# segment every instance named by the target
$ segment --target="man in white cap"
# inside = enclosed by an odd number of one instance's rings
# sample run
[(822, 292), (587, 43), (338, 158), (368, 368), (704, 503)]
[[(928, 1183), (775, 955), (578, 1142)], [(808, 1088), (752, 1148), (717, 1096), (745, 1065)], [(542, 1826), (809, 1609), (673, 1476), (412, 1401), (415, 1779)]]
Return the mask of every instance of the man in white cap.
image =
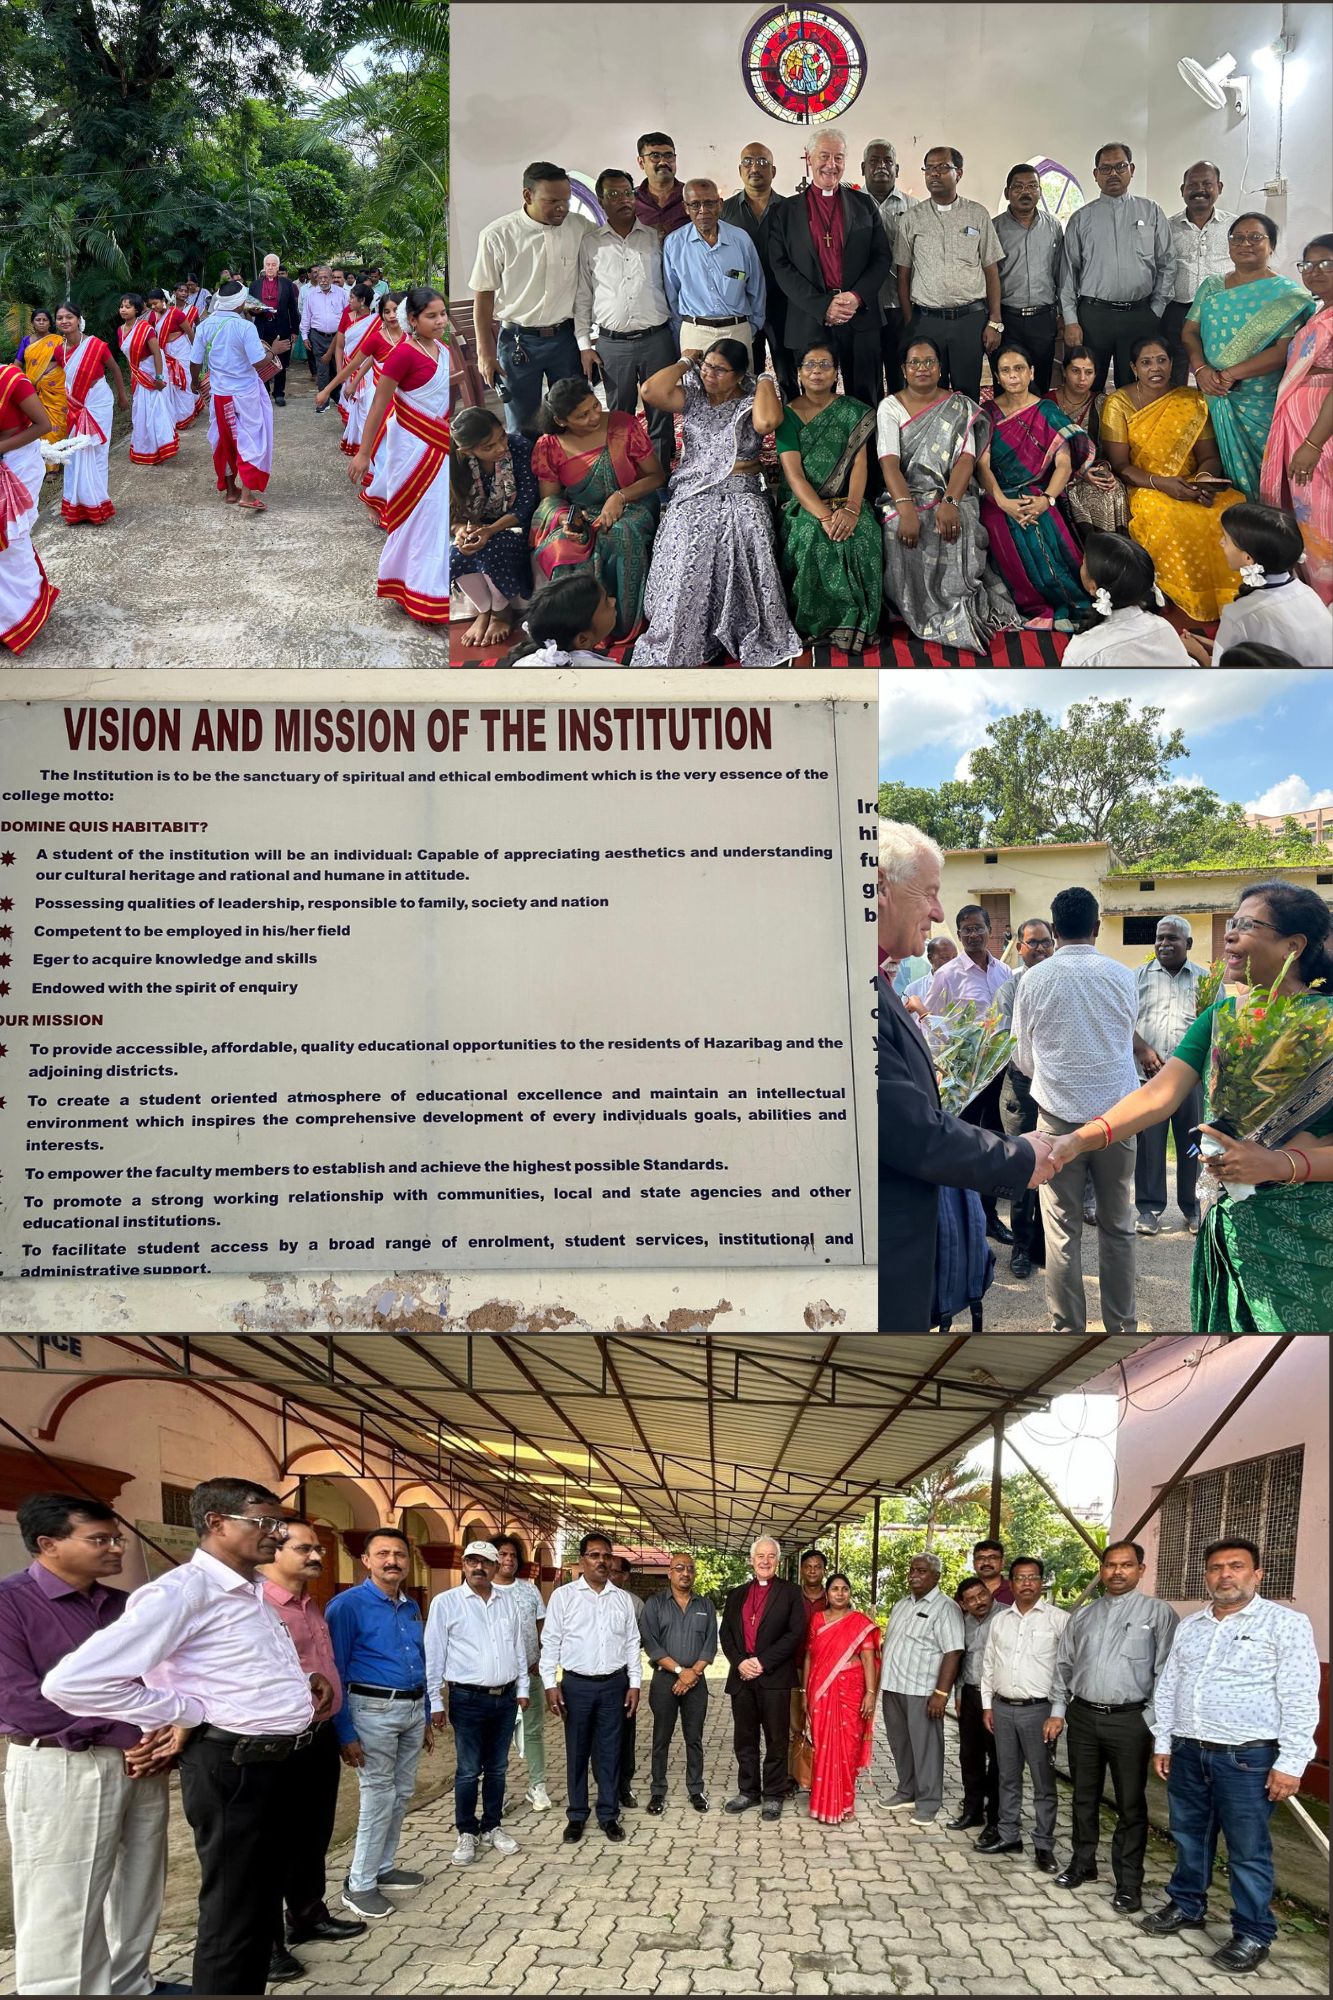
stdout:
[[(465, 1549), (462, 1560), (464, 1583), (433, 1598), (425, 1631), (426, 1683), (434, 1728), (453, 1727), (456, 1741), (455, 1814), (458, 1839), (452, 1858), (455, 1865), (469, 1865), (476, 1860), (478, 1843), (506, 1856), (518, 1852), (518, 1844), (502, 1827), (506, 1766), (518, 1711), (528, 1707), (529, 1672), (518, 1614), (508, 1594), (493, 1587), (500, 1557), (493, 1543), (478, 1540)], [(480, 1820), (477, 1811), (479, 1784), (482, 1803)]]

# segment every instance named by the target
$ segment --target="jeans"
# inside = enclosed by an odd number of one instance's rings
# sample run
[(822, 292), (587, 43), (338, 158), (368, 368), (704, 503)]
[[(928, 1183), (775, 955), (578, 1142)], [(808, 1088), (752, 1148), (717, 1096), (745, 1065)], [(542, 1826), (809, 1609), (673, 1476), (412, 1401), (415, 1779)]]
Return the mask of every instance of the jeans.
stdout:
[(505, 427), (511, 434), (523, 430), (536, 415), (543, 393), (543, 381), (548, 385), (565, 378), (583, 379), (582, 364), (572, 319), (562, 324), (554, 334), (540, 335), (528, 328), (501, 326), (497, 338), (497, 362), (505, 384), (504, 405)]
[[(493, 1694), (476, 1687), (454, 1685), (449, 1688), (449, 1718), (456, 1744), (455, 1821), (458, 1832), (478, 1835), (500, 1827), (505, 1790), (505, 1769), (518, 1709), (515, 1693)], [(478, 1821), (477, 1798), (479, 1781), (482, 1795), (482, 1816)]]
[(1264, 1789), (1277, 1756), (1277, 1745), (1263, 1744), (1240, 1749), (1210, 1750), (1190, 1738), (1174, 1737), (1168, 1781), (1169, 1828), (1177, 1849), (1177, 1862), (1165, 1893), (1188, 1917), (1204, 1917), (1218, 1828), (1225, 1837), (1232, 1894), (1232, 1933), (1271, 1945), (1278, 1931), (1270, 1908), (1275, 1882), (1269, 1822), (1275, 1806)]
[(357, 1769), (360, 1805), (354, 1851), (349, 1871), (349, 1887), (355, 1892), (375, 1887), (378, 1876), (393, 1866), (405, 1814), (413, 1793), (424, 1733), (424, 1710), (420, 1702), (350, 1694), (346, 1700), (349, 1713), (366, 1762)]

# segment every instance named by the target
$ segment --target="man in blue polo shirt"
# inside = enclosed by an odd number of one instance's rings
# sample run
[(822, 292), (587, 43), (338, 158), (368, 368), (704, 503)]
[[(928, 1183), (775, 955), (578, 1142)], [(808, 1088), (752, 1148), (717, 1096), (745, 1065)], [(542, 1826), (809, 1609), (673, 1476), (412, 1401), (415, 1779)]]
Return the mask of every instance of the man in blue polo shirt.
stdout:
[(426, 1682), (423, 1621), (416, 1603), (402, 1590), (411, 1564), (411, 1543), (399, 1528), (378, 1528), (367, 1538), (360, 1559), (368, 1574), (363, 1582), (333, 1598), (326, 1614), (336, 1665), (348, 1699), (333, 1719), (343, 1762), (356, 1770), (361, 1794), (354, 1853), (342, 1897), (343, 1905), (367, 1920), (391, 1916), (397, 1906), (383, 1893), (384, 1887), (415, 1888), (424, 1883), (424, 1875), (393, 1865), (404, 1818), (413, 1793), (420, 1753), (434, 1750)]

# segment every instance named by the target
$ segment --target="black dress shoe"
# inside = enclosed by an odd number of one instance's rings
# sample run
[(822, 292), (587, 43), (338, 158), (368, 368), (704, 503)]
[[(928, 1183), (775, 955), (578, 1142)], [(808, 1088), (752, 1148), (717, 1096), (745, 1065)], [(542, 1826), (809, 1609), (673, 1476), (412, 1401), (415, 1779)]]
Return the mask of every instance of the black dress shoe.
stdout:
[(665, 1799), (660, 1797), (651, 1796), (647, 1806), (647, 1813), (652, 1816), (661, 1816), (665, 1809)]
[(275, 1946), (272, 1950), (268, 1975), (268, 1984), (283, 1983), (304, 1977), (306, 1967), (287, 1950)]
[(997, 1218), (988, 1219), (985, 1233), (989, 1237), (1003, 1245), (1012, 1245), (1015, 1239), (1012, 1230)]
[(1211, 1955), (1211, 1962), (1221, 1968), (1231, 1972), (1246, 1972), (1256, 1969), (1269, 1955), (1269, 1946), (1253, 1938), (1234, 1935), (1229, 1942)]
[(761, 1801), (758, 1796), (739, 1793), (725, 1802), (724, 1811), (729, 1814), (739, 1814), (760, 1805)]
[(1034, 1853), (1034, 1866), (1042, 1872), (1053, 1875), (1057, 1872), (1057, 1864), (1053, 1853), (1049, 1850), (1037, 1849)]
[(1025, 1279), (1031, 1275), (1032, 1269), (1032, 1261), (1028, 1251), (1018, 1248), (1011, 1253), (1010, 1266), (1011, 1274), (1020, 1279)]
[(768, 1798), (764, 1800), (761, 1811), (761, 1819), (768, 1821), (776, 1821), (782, 1816), (783, 1802), (780, 1798)]
[(1135, 1913), (1141, 1911), (1142, 1905), (1141, 1896), (1137, 1893), (1117, 1891), (1111, 1902), (1112, 1909), (1118, 1913)]
[(1002, 1842), (997, 1838), (993, 1841), (987, 1841), (984, 1835), (975, 1845), (977, 1850), (990, 1855), (1017, 1853), (1023, 1852), (1023, 1841)]
[(567, 1821), (561, 1839), (566, 1843), (577, 1843), (582, 1837), (585, 1825), (581, 1822)]
[(1055, 1877), (1056, 1886), (1075, 1890), (1086, 1882), (1097, 1880), (1097, 1868), (1081, 1868), (1072, 1863)]
[(622, 1808), (637, 1809), (639, 1802), (633, 1792), (628, 1790), (620, 1794), (619, 1803)]
[(946, 1827), (950, 1830), (959, 1830), (984, 1825), (984, 1819), (980, 1816), (963, 1813), (945, 1822)]
[(1173, 1901), (1169, 1901), (1144, 1919), (1141, 1928), (1146, 1934), (1156, 1936), (1170, 1935), (1187, 1928), (1205, 1929), (1204, 1918), (1189, 1918)]
[(997, 1829), (992, 1826), (987, 1826), (978, 1840), (974, 1843), (974, 1847), (981, 1852), (993, 1852), (1000, 1844), (1000, 1837)]
[(611, 1820), (603, 1823), (603, 1831), (608, 1839), (616, 1842), (623, 1841), (626, 1837), (625, 1830), (619, 1820)]
[(690, 1794), (690, 1804), (697, 1812), (702, 1813), (709, 1810), (709, 1802), (704, 1794)]
[(343, 1941), (362, 1934), (368, 1928), (362, 1920), (339, 1920), (327, 1914), (294, 1928), (287, 1928), (286, 1941), (289, 1947), (313, 1940), (328, 1941)]

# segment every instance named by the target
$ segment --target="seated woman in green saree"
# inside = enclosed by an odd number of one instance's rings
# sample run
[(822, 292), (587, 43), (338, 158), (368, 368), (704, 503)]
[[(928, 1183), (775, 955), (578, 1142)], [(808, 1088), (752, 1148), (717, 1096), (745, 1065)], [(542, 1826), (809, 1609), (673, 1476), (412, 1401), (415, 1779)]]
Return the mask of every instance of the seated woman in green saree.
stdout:
[(1291, 337), (1318, 306), (1303, 286), (1268, 269), (1279, 234), (1270, 216), (1248, 211), (1231, 222), (1227, 243), (1234, 269), (1224, 276), (1207, 276), (1198, 288), (1181, 333), (1199, 387), (1205, 398), (1227, 478), (1251, 501), (1259, 499), (1262, 463)]
[(543, 434), (533, 447), (532, 466), (541, 496), (529, 530), (537, 592), (545, 582), (589, 562), (618, 609), (612, 643), (633, 640), (644, 626), (643, 604), (651, 547), (666, 479), (642, 418), (604, 409), (584, 377), (572, 377), (553, 384), (540, 411)]
[(807, 348), (798, 365), (799, 395), (784, 410), (773, 382), (761, 377), (755, 394), (755, 427), (762, 434), (771, 427), (787, 491), (779, 512), (780, 559), (797, 631), (806, 640), (827, 639), (846, 652), (862, 651), (877, 632), (882, 594), (881, 536), (873, 510), (865, 506), (868, 444), (875, 432), (876, 412), (854, 398), (836, 393), (838, 361), (831, 347), (816, 341)]
[[(1273, 1148), (1228, 1138), (1211, 1126), (1203, 1128), (1226, 1149), (1211, 1171), (1225, 1185), (1222, 1197), (1210, 1208), (1196, 1238), (1191, 1278), (1191, 1330), (1195, 1332), (1333, 1332), (1333, 1168), (1333, 1103), (1325, 1102), (1300, 1130)], [(1297, 953), (1278, 992), (1299, 996), (1303, 1008), (1333, 1009), (1333, 955), (1328, 947), (1333, 916), (1315, 890), (1273, 880), (1245, 890), (1224, 941), (1225, 978), (1254, 987), (1272, 986), (1292, 953)], [(1209, 1057), (1216, 1018), (1236, 1001), (1224, 995), (1193, 1022), (1175, 1052), (1150, 1079), (1095, 1120), (1054, 1141), (1053, 1162), (1056, 1172), (1073, 1157), (1130, 1136), (1169, 1117), (1210, 1069)], [(1225, 1191), (1228, 1183), (1249, 1184), (1256, 1192), (1233, 1202)]]

